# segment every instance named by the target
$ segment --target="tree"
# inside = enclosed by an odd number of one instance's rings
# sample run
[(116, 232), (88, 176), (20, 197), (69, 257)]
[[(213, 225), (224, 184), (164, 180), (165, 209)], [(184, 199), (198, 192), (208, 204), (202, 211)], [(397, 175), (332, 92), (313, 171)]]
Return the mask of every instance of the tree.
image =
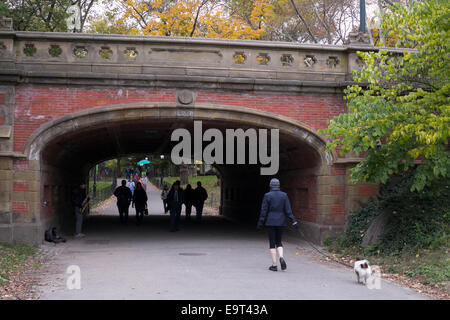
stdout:
[(66, 32), (67, 28), (66, 19), (69, 15), (65, 12), (69, 6), (76, 5), (80, 8), (81, 28), (77, 31), (82, 31), (87, 18), (96, 0), (5, 0), (0, 5), (0, 16), (12, 17), (13, 21), (13, 29), (19, 31), (35, 31), (58, 32)]
[(5, 16), (13, 18), (13, 29), (20, 31), (48, 31), (52, 32), (57, 31), (67, 31), (67, 28), (65, 20), (66, 16), (65, 10), (69, 5), (69, 1), (63, 0), (7, 0), (2, 4), (0, 6), (0, 16)]
[(351, 152), (367, 154), (364, 160), (354, 167), (351, 172), (353, 182), (362, 181), (384, 183), (394, 174), (410, 171), (415, 175), (411, 190), (421, 191), (425, 186), (437, 186), (450, 176), (450, 157), (448, 147), (450, 127), (450, 85), (449, 81), (450, 69), (449, 54), (450, 26), (450, 5), (448, 1), (427, 0), (422, 2), (411, 2), (408, 8), (400, 3), (389, 7), (389, 11), (383, 15), (382, 29), (391, 36), (396, 35), (400, 45), (406, 48), (400, 53), (385, 50), (359, 53), (365, 64), (361, 71), (354, 73), (354, 80), (361, 84), (348, 87), (345, 93), (348, 101), (348, 113), (340, 115), (331, 120), (327, 129), (322, 131), (329, 140), (328, 149), (340, 147), (343, 153)]
[(355, 29), (359, 26), (359, 5), (353, 0), (278, 0), (273, 2), (273, 16), (270, 26), (267, 31), (266, 40), (273, 40), (321, 43), (334, 44), (343, 43), (349, 32)]
[(255, 0), (241, 1), (201, 0), (129, 0), (120, 2), (123, 12), (122, 22), (133, 21), (137, 27), (132, 31), (137, 34), (165, 36), (206, 37), (238, 39), (260, 39), (266, 27), (265, 23), (266, 17), (270, 17), (271, 4), (272, 0)]
[(125, 23), (117, 17), (117, 13), (113, 11), (109, 11), (111, 12), (106, 12), (102, 15), (91, 15), (88, 19), (88, 24), (86, 32), (88, 33), (111, 34), (134, 34), (133, 27)]
[(265, 40), (326, 43), (330, 44), (343, 43), (349, 31), (353, 30), (358, 24), (359, 10), (354, 0), (189, 0), (133, 0), (121, 1), (117, 0), (123, 11), (123, 22), (132, 22), (137, 26), (133, 32), (137, 34), (172, 36), (203, 37)]

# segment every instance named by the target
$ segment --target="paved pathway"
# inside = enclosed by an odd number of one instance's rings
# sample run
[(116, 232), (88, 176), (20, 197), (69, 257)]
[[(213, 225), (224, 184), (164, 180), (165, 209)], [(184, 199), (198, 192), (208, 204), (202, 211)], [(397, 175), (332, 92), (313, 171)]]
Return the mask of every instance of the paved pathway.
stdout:
[[(130, 209), (131, 214), (128, 225), (124, 226), (119, 223), (114, 202), (101, 212), (108, 215), (91, 216), (85, 228), (86, 239), (69, 238), (67, 244), (59, 244), (50, 250), (55, 253), (48, 271), (42, 278), (43, 283), (41, 299), (315, 299), (424, 299), (420, 294), (383, 280), (380, 291), (356, 284), (352, 270), (337, 264), (320, 261), (315, 253), (310, 250), (307, 244), (295, 239), (289, 239), (284, 243), (288, 270), (273, 272), (266, 270), (270, 262), (265, 233), (250, 227), (235, 224), (219, 217), (206, 217), (203, 224), (198, 224), (183, 222), (181, 232), (169, 233), (169, 216), (164, 214), (159, 194), (154, 187), (149, 186), (150, 216), (145, 217), (142, 226), (134, 225), (134, 209)], [(66, 286), (66, 270), (69, 265), (79, 265), (81, 272), (81, 290), (68, 290)]]

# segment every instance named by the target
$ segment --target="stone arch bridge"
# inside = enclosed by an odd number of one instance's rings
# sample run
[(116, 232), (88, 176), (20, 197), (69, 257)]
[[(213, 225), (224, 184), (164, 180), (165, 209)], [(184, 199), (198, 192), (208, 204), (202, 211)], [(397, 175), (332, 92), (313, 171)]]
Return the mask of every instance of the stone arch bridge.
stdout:
[[(361, 66), (356, 51), (370, 49), (366, 45), (354, 44), (343, 46), (308, 45), (276, 42), (57, 33), (17, 32), (3, 29), (0, 37), (0, 241), (34, 243), (42, 243), (44, 231), (49, 225), (57, 225), (64, 215), (70, 215), (70, 191), (73, 185), (87, 176), (89, 168), (102, 161), (133, 153), (170, 152), (170, 133), (177, 127), (192, 129), (193, 120), (203, 120), (203, 128), (280, 128), (280, 170), (278, 174), (284, 190), (289, 194), (295, 215), (301, 221), (304, 232), (315, 242), (321, 242), (326, 236), (343, 230), (347, 216), (358, 204), (377, 192), (376, 186), (364, 184), (352, 185), (347, 182), (348, 169), (361, 159), (325, 152), (325, 139), (317, 133), (333, 117), (346, 111), (342, 90), (351, 82), (351, 70)], [(270, 177), (259, 175), (259, 168), (245, 165), (219, 165), (222, 196), (220, 211), (223, 215), (254, 222)]]

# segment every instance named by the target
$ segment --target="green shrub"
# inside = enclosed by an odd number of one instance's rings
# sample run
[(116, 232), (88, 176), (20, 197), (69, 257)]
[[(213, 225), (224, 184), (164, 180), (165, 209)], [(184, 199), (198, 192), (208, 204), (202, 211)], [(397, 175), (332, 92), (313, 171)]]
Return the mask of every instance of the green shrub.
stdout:
[(384, 211), (388, 214), (387, 225), (377, 244), (364, 248), (364, 254), (399, 254), (407, 250), (416, 250), (422, 248), (437, 248), (443, 245), (448, 245), (450, 226), (450, 194), (449, 183), (444, 183), (439, 193), (434, 190), (425, 190), (421, 192), (411, 192), (412, 176), (406, 176), (399, 178), (393, 179), (388, 186), (382, 186), (378, 197), (372, 200), (366, 205), (351, 215), (346, 231), (340, 242), (341, 247), (359, 246), (370, 225), (374, 218)]

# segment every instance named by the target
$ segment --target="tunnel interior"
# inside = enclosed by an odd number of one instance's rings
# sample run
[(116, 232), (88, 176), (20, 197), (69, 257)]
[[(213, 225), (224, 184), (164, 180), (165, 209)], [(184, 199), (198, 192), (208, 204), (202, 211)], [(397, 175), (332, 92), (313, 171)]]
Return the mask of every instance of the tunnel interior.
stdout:
[[(41, 209), (41, 219), (53, 219), (66, 231), (70, 226), (71, 218), (71, 189), (81, 181), (87, 181), (89, 170), (95, 165), (103, 161), (137, 153), (170, 155), (172, 149), (178, 142), (170, 140), (173, 130), (180, 128), (188, 129), (194, 135), (194, 125), (192, 120), (176, 120), (147, 119), (139, 120), (104, 123), (74, 130), (59, 136), (46, 143), (41, 152), (41, 203), (47, 203)], [(312, 220), (315, 213), (316, 187), (315, 180), (316, 174), (321, 165), (321, 158), (318, 152), (304, 140), (280, 130), (279, 135), (279, 170), (275, 177), (280, 178), (282, 189), (288, 193), (294, 214), (299, 220)], [(236, 164), (215, 164), (221, 179), (221, 197), (220, 214), (241, 223), (256, 223), (264, 193), (269, 191), (269, 181), (273, 176), (260, 175), (260, 165)], [(210, 128), (217, 128), (225, 135), (225, 129), (242, 129), (255, 128), (255, 126), (237, 122), (218, 120), (202, 121), (203, 132)], [(202, 142), (204, 147), (211, 142)]]

